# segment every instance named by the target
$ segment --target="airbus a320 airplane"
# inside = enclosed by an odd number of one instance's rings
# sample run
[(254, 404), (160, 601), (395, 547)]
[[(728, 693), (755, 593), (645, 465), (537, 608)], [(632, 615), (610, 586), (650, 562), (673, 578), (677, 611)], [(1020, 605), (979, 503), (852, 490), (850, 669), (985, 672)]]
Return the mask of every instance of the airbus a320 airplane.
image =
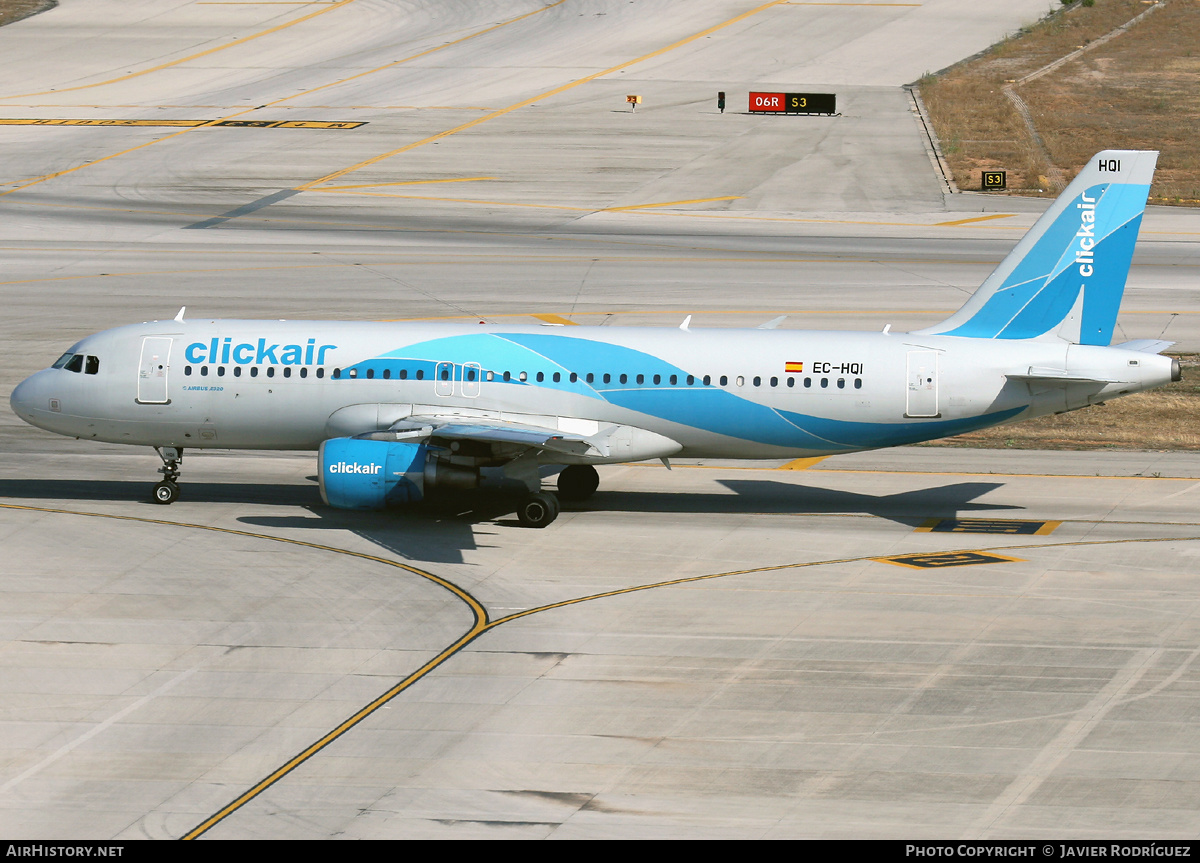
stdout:
[(567, 500), (587, 498), (598, 486), (597, 464), (681, 457), (768, 459), (829, 455), (928, 440), (1040, 415), (1067, 411), (1181, 379), (1178, 361), (1159, 354), (1170, 342), (1144, 340), (1109, 346), (1158, 153), (1108, 150), (1095, 156), (958, 313), (937, 325), (910, 333), (743, 330), (671, 328), (554, 328), (415, 323), (202, 320), (177, 319), (122, 327), (87, 337), (13, 390), (11, 408), (31, 425), (78, 438), (155, 447), (164, 462), (153, 499), (166, 505), (177, 499), (181, 459), (186, 448), (317, 449), (321, 495), (331, 507), (374, 510), (449, 488), (474, 488), (481, 468), (499, 466), (529, 489), (517, 512), (523, 525), (545, 527), (559, 514), (558, 498), (542, 490), (538, 467), (559, 464), (558, 495)]

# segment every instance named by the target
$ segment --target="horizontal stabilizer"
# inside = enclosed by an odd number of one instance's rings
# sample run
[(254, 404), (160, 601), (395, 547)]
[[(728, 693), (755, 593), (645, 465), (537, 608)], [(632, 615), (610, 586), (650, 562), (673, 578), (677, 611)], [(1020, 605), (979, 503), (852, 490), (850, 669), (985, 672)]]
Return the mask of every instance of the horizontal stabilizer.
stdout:
[(1139, 340), (1133, 340), (1114, 346), (1123, 350), (1158, 354), (1176, 343), (1171, 341), (1152, 339), (1141, 339)]
[(1118, 383), (1115, 379), (1094, 377), (1068, 373), (1065, 369), (1053, 369), (1030, 367), (1028, 373), (1010, 373), (1005, 376), (1009, 379), (1030, 382), (1060, 384), (1081, 383), (1104, 384)]

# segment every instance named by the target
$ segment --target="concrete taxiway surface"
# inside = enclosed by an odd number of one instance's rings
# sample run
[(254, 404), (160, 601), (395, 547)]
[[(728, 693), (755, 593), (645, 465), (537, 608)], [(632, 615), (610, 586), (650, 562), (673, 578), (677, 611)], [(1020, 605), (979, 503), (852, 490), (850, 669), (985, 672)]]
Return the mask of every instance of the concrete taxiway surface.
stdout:
[[(909, 448), (798, 465), (692, 464), (606, 468), (600, 494), (541, 531), (519, 529), (500, 495), (479, 495), (455, 506), (368, 516), (321, 507), (311, 454), (188, 454), (182, 501), (166, 509), (144, 501), (158, 462), (152, 453), (54, 438), (0, 414), (0, 681), (0, 835), (14, 837), (863, 836), (881, 837), (1194, 836), (1198, 830), (1196, 569), (1200, 465), (1188, 454), (1030, 453)], [(680, 2), (203, 4), (64, 1), (57, 9), (0, 30), (0, 120), (49, 122), (2, 124), (0, 389), (3, 393), (90, 331), (189, 309), (189, 316), (529, 320), (638, 324), (753, 325), (785, 313), (787, 328), (916, 328), (957, 309), (1046, 203), (943, 193), (901, 85), (980, 49), (1048, 8), (1042, 2), (879, 4)], [(1200, 217), (1157, 208), (1148, 213), (1119, 325), (1127, 338), (1168, 337), (1199, 350)], [(757, 117), (743, 112), (749, 89), (836, 90), (842, 117)]]

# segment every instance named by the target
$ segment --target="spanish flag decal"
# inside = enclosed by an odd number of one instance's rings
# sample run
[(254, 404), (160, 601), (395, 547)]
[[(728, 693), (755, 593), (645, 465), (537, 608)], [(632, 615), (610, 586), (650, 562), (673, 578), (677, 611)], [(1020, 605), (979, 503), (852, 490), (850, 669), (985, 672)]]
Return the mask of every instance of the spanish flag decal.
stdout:
[(803, 362), (785, 362), (785, 373), (803, 373)]

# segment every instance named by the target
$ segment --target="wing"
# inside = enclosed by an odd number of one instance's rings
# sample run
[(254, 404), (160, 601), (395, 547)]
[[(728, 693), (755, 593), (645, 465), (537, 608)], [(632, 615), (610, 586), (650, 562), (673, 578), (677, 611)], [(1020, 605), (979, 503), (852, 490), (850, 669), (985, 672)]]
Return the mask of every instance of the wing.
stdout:
[(397, 434), (397, 439), (420, 440), (436, 445), (467, 441), (488, 444), (506, 445), (529, 449), (602, 459), (612, 455), (608, 440), (612, 436), (599, 429), (596, 435), (590, 436), (492, 417), (462, 417), (412, 416), (392, 424), (389, 431)]

